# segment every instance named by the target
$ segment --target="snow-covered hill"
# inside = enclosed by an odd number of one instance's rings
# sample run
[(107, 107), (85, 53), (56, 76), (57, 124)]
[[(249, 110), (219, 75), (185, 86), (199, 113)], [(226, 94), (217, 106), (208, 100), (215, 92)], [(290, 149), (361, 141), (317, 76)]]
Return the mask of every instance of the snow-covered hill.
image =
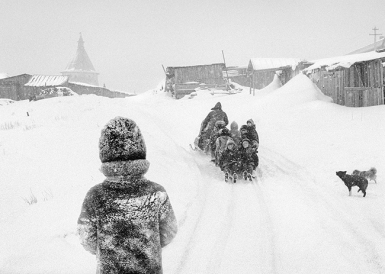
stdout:
[[(151, 164), (146, 177), (164, 186), (169, 194), (179, 223), (179, 232), (173, 242), (163, 250), (163, 273), (385, 273), (385, 193), (383, 171), (385, 164), (385, 143), (383, 139), (385, 128), (385, 106), (361, 108), (347, 108), (332, 103), (303, 75), (299, 75), (280, 88), (274, 84), (252, 96), (246, 88), (242, 93), (231, 95), (218, 94), (212, 95), (201, 91), (192, 99), (174, 100), (165, 93), (152, 91), (133, 97), (121, 99), (112, 99), (89, 95), (54, 98), (33, 102), (24, 101), (0, 107), (0, 273), (94, 273), (96, 266), (95, 257), (87, 253), (80, 245), (76, 235), (76, 223), (84, 196), (89, 188), (104, 179), (99, 171), (98, 142), (100, 131), (107, 121), (118, 115), (134, 119), (141, 129), (147, 145), (147, 157)], [(222, 172), (210, 162), (208, 157), (191, 150), (189, 146), (198, 133), (201, 122), (218, 100), (230, 119), (241, 125), (251, 118), (255, 121), (261, 144), (259, 150), (260, 164), (255, 182), (224, 183)], [(378, 171), (377, 184), (370, 181), (365, 199), (354, 187), (352, 197), (343, 183), (334, 173), (339, 170), (367, 170), (374, 165)]]

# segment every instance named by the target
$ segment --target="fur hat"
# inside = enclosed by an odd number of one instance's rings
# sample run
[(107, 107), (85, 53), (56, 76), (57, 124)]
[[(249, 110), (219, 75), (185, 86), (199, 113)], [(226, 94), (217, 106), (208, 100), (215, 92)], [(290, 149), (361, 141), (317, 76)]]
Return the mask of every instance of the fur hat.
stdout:
[(230, 132), (228, 128), (224, 127), (225, 128), (221, 128), (219, 131), (219, 135), (224, 136), (226, 135), (227, 136), (231, 135), (230, 134)]
[(250, 122), (252, 126), (255, 125), (254, 121), (251, 119), (247, 120), (247, 124), (248, 123)]
[(219, 102), (215, 103), (217, 104), (210, 110), (216, 110), (217, 109), (221, 110), (221, 103)]
[(146, 159), (146, 146), (143, 137), (139, 128), (133, 120), (118, 116), (109, 121), (102, 130), (99, 142), (99, 156), (102, 163), (118, 161), (123, 161), (142, 160)]

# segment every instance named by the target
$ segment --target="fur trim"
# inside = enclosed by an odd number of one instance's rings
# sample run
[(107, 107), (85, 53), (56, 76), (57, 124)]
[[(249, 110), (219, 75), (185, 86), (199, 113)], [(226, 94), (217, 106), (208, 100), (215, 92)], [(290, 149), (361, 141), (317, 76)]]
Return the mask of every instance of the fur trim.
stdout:
[(111, 178), (113, 182), (118, 179), (115, 178), (123, 177), (127, 178), (134, 177), (140, 177), (144, 175), (148, 170), (150, 165), (149, 161), (141, 159), (143, 160), (124, 161), (120, 161), (108, 162), (101, 164), (101, 171), (107, 178), (107, 179)]

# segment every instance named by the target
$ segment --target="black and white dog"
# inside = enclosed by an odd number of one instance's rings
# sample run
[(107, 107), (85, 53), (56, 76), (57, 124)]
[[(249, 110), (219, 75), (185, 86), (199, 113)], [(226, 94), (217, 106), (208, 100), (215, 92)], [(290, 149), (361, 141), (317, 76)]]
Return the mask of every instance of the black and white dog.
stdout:
[(354, 186), (358, 186), (359, 188), (358, 193), (360, 190), (363, 194), (363, 197), (367, 196), (366, 195), (366, 190), (368, 185), (368, 181), (366, 178), (356, 175), (350, 175), (346, 174), (346, 171), (338, 171), (337, 170), (336, 175), (340, 177), (347, 187), (349, 191), (349, 196), (351, 196), (351, 188)]

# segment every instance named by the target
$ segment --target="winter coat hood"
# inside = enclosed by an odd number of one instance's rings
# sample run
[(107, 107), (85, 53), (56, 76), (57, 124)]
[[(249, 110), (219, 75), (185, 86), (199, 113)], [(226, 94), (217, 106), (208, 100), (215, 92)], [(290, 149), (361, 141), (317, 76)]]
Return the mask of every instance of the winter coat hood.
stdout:
[(226, 144), (226, 148), (229, 148), (227, 147), (231, 144), (235, 146), (236, 146), (235, 142), (230, 138), (229, 138)]
[(125, 185), (133, 183), (143, 176), (148, 170), (150, 165), (146, 158), (146, 149), (144, 141), (139, 128), (133, 120), (118, 116), (108, 122), (103, 129), (99, 141), (99, 156), (102, 162), (101, 171), (106, 177), (108, 182), (120, 182), (116, 186), (123, 187)]
[(218, 128), (224, 128), (226, 124), (225, 123), (224, 121), (220, 120), (219, 120), (215, 122), (215, 127)]
[(217, 110), (217, 109), (221, 110), (222, 108), (221, 107), (221, 103), (219, 102), (215, 103), (217, 104), (210, 110)]
[(247, 120), (247, 124), (248, 123), (250, 122), (252, 126), (255, 126), (255, 124), (253, 120), (251, 119)]
[(149, 168), (150, 164), (147, 160), (136, 160), (132, 161), (119, 161), (103, 163), (101, 167), (101, 171), (106, 177), (107, 181), (112, 183), (116, 183), (116, 187), (125, 187), (130, 184), (135, 184), (135, 182), (142, 178)]

